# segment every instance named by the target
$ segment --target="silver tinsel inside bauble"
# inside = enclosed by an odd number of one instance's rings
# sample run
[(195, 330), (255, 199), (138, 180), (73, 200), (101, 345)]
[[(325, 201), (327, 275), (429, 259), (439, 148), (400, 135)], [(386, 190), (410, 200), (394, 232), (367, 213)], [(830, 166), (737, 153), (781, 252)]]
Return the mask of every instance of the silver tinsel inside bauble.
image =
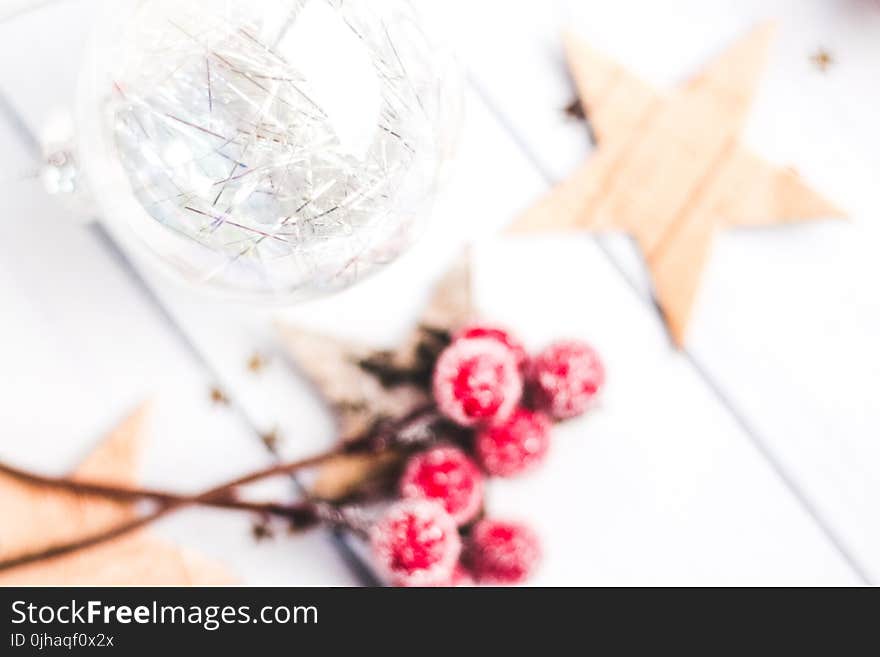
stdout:
[[(127, 193), (134, 199), (124, 218), (153, 253), (186, 277), (237, 295), (290, 299), (341, 289), (397, 256), (411, 242), (435, 192), (438, 174), (454, 139), (456, 96), (454, 69), (427, 39), (408, 4), (400, 0), (191, 0), (187, 1), (143, 0), (114, 8), (113, 34), (105, 34), (100, 56), (107, 70), (98, 85), (106, 152), (127, 190), (104, 190), (103, 197), (117, 199)], [(119, 185), (119, 180), (107, 173), (92, 185)]]

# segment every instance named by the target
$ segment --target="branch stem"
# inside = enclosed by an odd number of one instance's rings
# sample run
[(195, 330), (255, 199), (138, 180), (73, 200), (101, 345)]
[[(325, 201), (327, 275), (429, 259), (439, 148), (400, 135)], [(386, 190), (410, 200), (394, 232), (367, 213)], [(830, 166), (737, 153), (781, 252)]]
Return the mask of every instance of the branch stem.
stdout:
[(0, 462), (0, 473), (32, 485), (46, 487), (81, 495), (101, 497), (122, 502), (149, 501), (155, 503), (155, 508), (136, 518), (66, 543), (59, 544), (0, 560), (0, 571), (6, 570), (67, 554), (119, 538), (144, 527), (180, 509), (194, 505), (201, 505), (285, 517), (295, 528), (307, 528), (325, 521), (317, 504), (310, 501), (288, 504), (248, 502), (237, 498), (237, 488), (271, 477), (290, 474), (323, 464), (333, 458), (346, 454), (378, 452), (393, 446), (397, 442), (407, 445), (431, 438), (431, 427), (439, 418), (433, 405), (426, 405), (397, 420), (386, 422), (367, 432), (360, 438), (330, 450), (302, 459), (271, 465), (213, 487), (197, 495), (185, 495), (157, 489), (123, 487), (93, 481), (47, 476), (28, 472)]

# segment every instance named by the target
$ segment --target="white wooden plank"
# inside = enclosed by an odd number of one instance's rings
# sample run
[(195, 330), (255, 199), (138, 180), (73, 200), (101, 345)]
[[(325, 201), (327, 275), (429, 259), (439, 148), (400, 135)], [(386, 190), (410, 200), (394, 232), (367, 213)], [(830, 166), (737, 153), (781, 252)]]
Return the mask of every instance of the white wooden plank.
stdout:
[(20, 15), (57, 0), (0, 0), (0, 21), (10, 20)]
[[(606, 408), (588, 420), (572, 424), (558, 436), (553, 462), (536, 477), (499, 486), (491, 502), (499, 508), (525, 515), (544, 532), (549, 556), (540, 583), (571, 583), (652, 581), (853, 582), (853, 573), (726, 413), (680, 357), (668, 351), (662, 328), (585, 238), (583, 251), (560, 259), (557, 245), (494, 243), (490, 235), (542, 192), (545, 184), (479, 102), (471, 102), (460, 158), (461, 165), (426, 239), (398, 265), (347, 293), (292, 310), (289, 315), (320, 327), (388, 343), (401, 333), (424, 296), (428, 283), (465, 239), (481, 238), (479, 301), (491, 314), (515, 324), (535, 345), (560, 333), (593, 338), (608, 358), (613, 377)], [(281, 423), (291, 454), (329, 441), (329, 425), (315, 399), (302, 395), (302, 383), (286, 376), (284, 369), (256, 382), (242, 369), (255, 344), (272, 350), (266, 314), (208, 301), (161, 283), (159, 292), (232, 392), (260, 423)], [(60, 71), (40, 90), (18, 69), (11, 74), (10, 87), (36, 126), (53, 103), (63, 102), (73, 71)], [(570, 304), (567, 292), (557, 285), (562, 263), (577, 262), (588, 285), (589, 305)], [(32, 35), (47, 25), (34, 23), (28, 40), (25, 21), (18, 24), (12, 47), (39, 50)], [(155, 477), (186, 476), (185, 470), (167, 471), (151, 463)], [(176, 527), (186, 542), (199, 541), (199, 531)], [(53, 15), (69, 29), (79, 14)], [(316, 565), (327, 559), (328, 548), (314, 550)], [(5, 57), (0, 80), (7, 81)], [(571, 505), (573, 495), (583, 506)]]
[[(477, 3), (463, 48), (473, 74), (553, 179), (560, 179), (588, 154), (583, 126), (566, 119), (560, 110), (572, 97), (557, 36), (561, 27), (575, 30), (659, 88), (670, 87), (697, 69), (715, 52), (761, 19), (778, 19), (780, 33), (744, 139), (757, 151), (778, 163), (795, 163), (807, 179), (850, 211), (852, 222), (726, 233), (718, 240), (692, 324), (689, 348), (747, 418), (768, 448), (875, 580), (880, 574), (880, 520), (875, 512), (880, 493), (880, 446), (876, 440), (880, 413), (873, 394), (880, 383), (880, 352), (874, 345), (880, 324), (880, 307), (875, 290), (880, 264), (874, 254), (878, 231), (875, 180), (880, 164), (876, 118), (880, 95), (876, 82), (876, 63), (880, 57), (880, 10), (870, 3), (787, 2), (783, 1), (732, 3), (677, 2), (558, 3), (552, 12), (544, 2)], [(623, 239), (610, 241), (616, 257), (647, 297), (648, 288), (641, 259)], [(506, 27), (492, 49), (481, 48), (482, 34), (502, 10)], [(808, 60), (820, 46), (830, 49), (837, 63), (824, 76)]]

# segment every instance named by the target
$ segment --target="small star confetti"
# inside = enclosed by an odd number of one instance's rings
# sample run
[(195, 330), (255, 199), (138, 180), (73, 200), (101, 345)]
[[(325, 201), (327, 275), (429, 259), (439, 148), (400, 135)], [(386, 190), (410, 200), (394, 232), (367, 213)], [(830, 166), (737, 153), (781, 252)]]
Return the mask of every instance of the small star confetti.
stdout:
[(275, 452), (280, 441), (279, 430), (277, 428), (261, 434), (260, 438), (263, 443), (270, 451)]
[(589, 122), (584, 105), (580, 98), (575, 98), (563, 110), (567, 117), (572, 120), (585, 123), (589, 140), (594, 147), (597, 143), (597, 139), (591, 123)]
[(825, 73), (835, 64), (835, 60), (832, 54), (823, 48), (815, 52), (810, 58), (812, 62), (820, 72)]
[(267, 521), (263, 519), (254, 522), (251, 530), (253, 538), (257, 543), (274, 538), (274, 532)]
[(574, 98), (564, 109), (565, 114), (572, 119), (583, 120), (586, 118), (583, 104), (579, 98)]
[(256, 351), (250, 358), (247, 363), (247, 367), (250, 372), (257, 374), (261, 372), (265, 368), (268, 363), (267, 359), (263, 355)]
[(224, 391), (217, 387), (213, 387), (210, 392), (210, 398), (213, 403), (219, 405), (229, 405), (229, 399)]

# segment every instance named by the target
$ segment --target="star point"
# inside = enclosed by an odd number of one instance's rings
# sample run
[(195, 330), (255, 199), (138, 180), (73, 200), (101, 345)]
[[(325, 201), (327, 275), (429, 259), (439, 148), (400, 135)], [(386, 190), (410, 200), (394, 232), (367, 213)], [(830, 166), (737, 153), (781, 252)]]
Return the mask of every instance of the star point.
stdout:
[[(37, 562), (15, 566), (0, 573), (0, 586), (29, 585), (178, 585), (231, 583), (234, 579), (222, 566), (206, 558), (153, 537), (141, 530), (89, 548)], [(136, 518), (137, 510), (134, 505), (63, 491), (48, 490), (3, 474), (0, 478), (0, 496), (3, 500), (4, 513), (0, 515), (0, 561), (95, 534)], [(77, 479), (120, 486), (134, 486), (143, 440), (143, 431), (148, 409), (143, 405), (127, 418), (82, 462), (72, 476)]]

